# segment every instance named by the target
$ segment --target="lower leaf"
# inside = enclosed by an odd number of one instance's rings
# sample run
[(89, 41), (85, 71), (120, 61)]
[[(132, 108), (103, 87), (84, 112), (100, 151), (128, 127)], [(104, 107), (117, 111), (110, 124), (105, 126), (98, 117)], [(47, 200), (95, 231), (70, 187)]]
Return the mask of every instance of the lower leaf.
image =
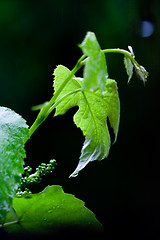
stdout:
[[(44, 235), (48, 234), (50, 235), (63, 232), (70, 230), (74, 232), (75, 228), (77, 230), (91, 232), (102, 232), (102, 226), (97, 220), (92, 212), (84, 206), (84, 202), (74, 197), (73, 195), (64, 193), (61, 186), (47, 186), (43, 191), (37, 194), (32, 194), (30, 198), (13, 198), (13, 207), (17, 215), (18, 219), (17, 223), (6, 226), (5, 228), (12, 236), (33, 235)], [(11, 212), (7, 214), (6, 222), (12, 222), (16, 219)]]

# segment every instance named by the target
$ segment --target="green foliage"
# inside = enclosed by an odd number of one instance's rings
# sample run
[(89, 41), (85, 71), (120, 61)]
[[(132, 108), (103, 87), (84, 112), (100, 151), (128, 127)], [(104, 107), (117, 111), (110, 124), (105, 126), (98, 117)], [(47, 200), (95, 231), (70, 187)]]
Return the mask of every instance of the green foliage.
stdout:
[[(120, 104), (116, 82), (108, 77), (107, 65), (104, 54), (113, 53), (119, 53), (124, 55), (124, 62), (128, 77), (128, 82), (132, 77), (134, 68), (139, 78), (145, 83), (148, 75), (148, 73), (136, 60), (131, 46), (128, 51), (121, 49), (107, 49), (102, 51), (94, 33), (88, 32), (80, 46), (83, 53), (71, 71), (60, 64), (54, 71), (55, 78), (53, 83), (54, 89), (54, 94), (50, 100), (33, 108), (35, 110), (40, 110), (38, 115), (35, 121), (29, 130), (25, 120), (12, 110), (4, 107), (0, 107), (0, 181), (1, 185), (0, 192), (0, 227), (6, 226), (7, 231), (14, 233), (46, 233), (55, 232), (62, 227), (77, 226), (92, 229), (101, 228), (101, 226), (95, 218), (94, 214), (84, 207), (84, 203), (70, 195), (64, 193), (61, 187), (57, 186), (49, 186), (43, 192), (36, 194), (32, 194), (28, 188), (31, 183), (40, 182), (43, 176), (51, 172), (55, 167), (55, 160), (51, 160), (48, 165), (43, 163), (37, 168), (35, 173), (31, 174), (32, 169), (28, 166), (25, 170), (25, 176), (21, 177), (24, 172), (24, 158), (26, 157), (24, 147), (25, 144), (35, 131), (46, 119), (53, 110), (56, 109), (54, 116), (65, 114), (70, 108), (77, 106), (79, 107), (73, 119), (76, 126), (82, 130), (85, 139), (77, 167), (71, 176), (74, 177), (90, 162), (97, 160), (101, 160), (107, 157), (110, 149), (110, 136), (107, 124), (107, 117), (115, 135), (116, 142), (118, 132), (120, 115)], [(74, 76), (79, 69), (84, 66), (83, 78)], [(17, 193), (18, 187), (22, 189)], [(16, 192), (19, 198), (15, 197)]]
[(15, 112), (9, 109), (4, 107), (0, 107), (0, 223), (3, 223), (6, 214), (9, 210), (12, 202), (12, 199), (15, 195), (21, 180), (21, 177), (24, 170), (23, 168), (24, 162), (24, 158), (26, 157), (24, 147), (24, 139), (29, 137), (28, 127), (25, 120)]
[(13, 215), (13, 211), (9, 212), (6, 218), (6, 222), (15, 222), (14, 224), (6, 225), (6, 229), (13, 237), (14, 233), (16, 236), (37, 234), (41, 236), (44, 234), (46, 237), (46, 234), (53, 234), (66, 228), (78, 228), (81, 230), (98, 231), (102, 232), (102, 226), (96, 219), (94, 214), (84, 206), (84, 202), (74, 197), (73, 195), (64, 193), (61, 187), (56, 185), (46, 187), (43, 191), (37, 194), (32, 194), (29, 199), (24, 197), (20, 198), (13, 198), (13, 207), (17, 216)]
[[(85, 137), (85, 141), (82, 149), (79, 163), (75, 171), (71, 176), (77, 176), (78, 172), (84, 168), (89, 162), (96, 160), (101, 160), (108, 156), (109, 151), (110, 147), (110, 137), (106, 121), (108, 116), (110, 123), (113, 128), (115, 135), (115, 141), (117, 136), (119, 124), (120, 109), (120, 105), (119, 100), (116, 83), (115, 81), (105, 77), (105, 89), (102, 97), (100, 90), (93, 91), (83, 90), (83, 79), (73, 77), (65, 87), (57, 99), (57, 100), (61, 99), (61, 101), (56, 108), (55, 116), (64, 114), (68, 109), (75, 106), (79, 106), (79, 110), (77, 112), (74, 117), (74, 121), (77, 127), (80, 127)], [(70, 74), (69, 70), (63, 66), (59, 65), (54, 72), (55, 76), (54, 84), (55, 92), (60, 84), (66, 76)], [(61, 97), (66, 96), (64, 99)], [(94, 64), (92, 67), (94, 68)]]

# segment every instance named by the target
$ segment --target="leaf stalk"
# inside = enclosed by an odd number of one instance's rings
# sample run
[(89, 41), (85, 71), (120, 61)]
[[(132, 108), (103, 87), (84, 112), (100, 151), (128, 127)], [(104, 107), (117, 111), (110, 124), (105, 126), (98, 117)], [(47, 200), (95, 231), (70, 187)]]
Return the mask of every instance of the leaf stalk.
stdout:
[(111, 49), (105, 49), (101, 51), (106, 54), (109, 53), (118, 53), (122, 54), (127, 57), (135, 64), (139, 67), (140, 67), (140, 64), (135, 60), (134, 55), (130, 52), (129, 51), (117, 48), (113, 49), (115, 48)]

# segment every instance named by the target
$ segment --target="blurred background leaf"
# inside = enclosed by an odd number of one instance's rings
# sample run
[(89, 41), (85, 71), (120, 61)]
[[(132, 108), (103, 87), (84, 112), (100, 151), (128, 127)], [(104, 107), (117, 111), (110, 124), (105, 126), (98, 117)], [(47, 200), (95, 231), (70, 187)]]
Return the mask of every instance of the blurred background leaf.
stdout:
[[(45, 184), (61, 184), (65, 191), (74, 194), (79, 198), (86, 202), (86, 206), (96, 213), (99, 220), (104, 224), (108, 236), (118, 233), (124, 236), (140, 236), (156, 236), (160, 222), (160, 212), (158, 191), (160, 182), (158, 158), (159, 134), (159, 81), (160, 69), (159, 65), (160, 13), (160, 2), (156, 0), (119, 0), (115, 1), (109, 0), (86, 0), (82, 1), (68, 0), (61, 0), (57, 1), (51, 0), (31, 1), (9, 0), (0, 0), (0, 105), (12, 108), (26, 119), (28, 124), (32, 125), (37, 113), (29, 111), (31, 107), (49, 100), (52, 95), (52, 73), (57, 64), (62, 64), (71, 69), (81, 55), (81, 51), (77, 46), (83, 39), (87, 31), (94, 31), (102, 49), (117, 47), (127, 49), (128, 45), (133, 47), (137, 61), (149, 71), (148, 83), (144, 86), (134, 75), (128, 87), (122, 56), (107, 55), (108, 71), (110, 77), (117, 80), (120, 92), (121, 106), (121, 118), (119, 136), (116, 144), (112, 146), (108, 159), (101, 162), (96, 162), (87, 167), (77, 178), (69, 179), (68, 177), (75, 168), (78, 162), (78, 157), (84, 140), (80, 131), (73, 125), (72, 116), (76, 109), (68, 112), (65, 117), (58, 117), (53, 120), (52, 116), (44, 123), (27, 144), (27, 163), (34, 167), (43, 162), (47, 162), (54, 157), (57, 161), (58, 165), (53, 176), (47, 177)], [(41, 186), (35, 189), (42, 190), (45, 186)], [(63, 149), (58, 147), (64, 145)]]

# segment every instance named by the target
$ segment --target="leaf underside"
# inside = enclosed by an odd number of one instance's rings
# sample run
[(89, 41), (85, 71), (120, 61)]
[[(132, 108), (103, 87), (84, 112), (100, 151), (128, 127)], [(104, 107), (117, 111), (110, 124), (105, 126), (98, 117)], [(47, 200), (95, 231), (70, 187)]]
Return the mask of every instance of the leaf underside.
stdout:
[(3, 223), (5, 217), (10, 208), (11, 203), (14, 196), (18, 188), (23, 171), (24, 158), (26, 157), (24, 146), (24, 138), (28, 138), (29, 133), (28, 127), (25, 120), (19, 115), (13, 111), (9, 109), (4, 107), (0, 107), (0, 223)]
[[(116, 82), (114, 80), (107, 78), (105, 80), (105, 89), (102, 96), (100, 88), (93, 92), (88, 90), (83, 90), (83, 79), (74, 77), (68, 82), (68, 83), (60, 94), (57, 99), (58, 100), (68, 93), (73, 91), (73, 94), (68, 95), (60, 102), (56, 108), (55, 116), (65, 114), (71, 107), (78, 106), (79, 108), (77, 112), (74, 116), (74, 122), (82, 131), (85, 137), (85, 141), (82, 148), (79, 163), (76, 169), (71, 175), (71, 177), (77, 176), (78, 172), (84, 168), (89, 162), (96, 160), (101, 160), (107, 157), (109, 152), (110, 146), (110, 137), (107, 125), (107, 117), (108, 117), (115, 134), (115, 141), (116, 139), (119, 125), (120, 107), (119, 99)], [(59, 86), (70, 73), (70, 70), (60, 64), (54, 71), (55, 78), (54, 83), (54, 87), (55, 93)], [(80, 89), (79, 91), (75, 92), (76, 89)]]
[[(62, 230), (71, 228), (72, 229), (77, 228), (82, 230), (97, 231), (102, 231), (102, 226), (96, 219), (94, 214), (88, 209), (84, 206), (84, 202), (74, 197), (73, 195), (64, 193), (61, 186), (48, 186), (41, 192), (37, 194), (32, 194), (30, 198), (13, 198), (13, 206), (18, 219), (18, 223), (7, 226), (6, 229), (11, 235), (18, 234), (17, 236), (23, 235), (40, 235), (53, 234), (57, 232)], [(15, 220), (15, 217), (12, 212), (8, 213), (6, 218), (6, 222), (11, 222)]]

